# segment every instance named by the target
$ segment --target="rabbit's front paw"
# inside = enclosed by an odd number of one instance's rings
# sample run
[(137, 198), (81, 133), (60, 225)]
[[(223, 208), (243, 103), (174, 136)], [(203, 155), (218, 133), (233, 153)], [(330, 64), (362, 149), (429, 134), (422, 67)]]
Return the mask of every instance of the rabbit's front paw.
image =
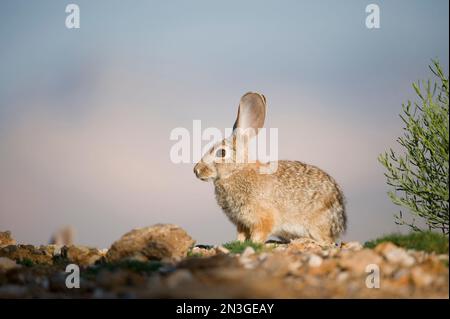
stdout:
[(272, 232), (274, 223), (273, 224), (273, 219), (269, 217), (265, 218), (261, 218), (259, 222), (252, 226), (250, 230), (250, 240), (257, 243), (265, 243), (267, 239), (268, 239)]
[(243, 242), (250, 239), (250, 234), (249, 229), (245, 226), (241, 224), (238, 224), (237, 227), (237, 241), (242, 242)]

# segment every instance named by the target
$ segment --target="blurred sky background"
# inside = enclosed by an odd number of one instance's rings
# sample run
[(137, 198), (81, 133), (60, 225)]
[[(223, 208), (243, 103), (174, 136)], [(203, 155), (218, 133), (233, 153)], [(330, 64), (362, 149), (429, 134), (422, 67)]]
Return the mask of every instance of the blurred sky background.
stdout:
[[(449, 4), (447, 0), (419, 1), (404, 0), (388, 1), (209, 1), (46, 1), (2, 0), (0, 4), (0, 230), (11, 230), (19, 243), (45, 244), (55, 230), (64, 225), (72, 225), (76, 230), (76, 243), (106, 247), (130, 229), (160, 222), (175, 223), (183, 227), (200, 243), (221, 243), (235, 238), (235, 230), (215, 202), (212, 184), (198, 181), (192, 172), (193, 164), (173, 164), (169, 158), (171, 130), (176, 127), (192, 128), (192, 120), (201, 119), (203, 127), (232, 127), (240, 95), (251, 90), (263, 92), (269, 101), (266, 127), (278, 127), (280, 159), (295, 159), (316, 165), (328, 172), (341, 184), (347, 199), (349, 225), (344, 240), (363, 240), (401, 229), (393, 223), (393, 214), (399, 210), (389, 202), (382, 166), (377, 162), (377, 155), (393, 145), (401, 132), (400, 103), (415, 97), (410, 82), (431, 77), (427, 66), (433, 58), (439, 58), (448, 74), (449, 41)], [(370, 30), (365, 27), (365, 6), (376, 2), (381, 8), (381, 30)], [(65, 6), (70, 3), (79, 4), (81, 11), (81, 29), (65, 28)]]

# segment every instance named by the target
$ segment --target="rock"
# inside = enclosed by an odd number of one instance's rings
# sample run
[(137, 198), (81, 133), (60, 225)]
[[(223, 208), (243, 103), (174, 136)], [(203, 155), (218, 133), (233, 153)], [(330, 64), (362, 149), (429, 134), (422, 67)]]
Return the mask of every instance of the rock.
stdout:
[(15, 245), (16, 244), (15, 240), (11, 237), (11, 233), (10, 231), (6, 231), (4, 232), (0, 232), (0, 247), (11, 245)]
[(253, 269), (258, 263), (258, 259), (253, 255), (255, 255), (255, 251), (252, 247), (248, 246), (249, 247), (246, 247), (242, 253), (239, 258), (240, 263), (247, 269)]
[(362, 247), (361, 243), (354, 241), (350, 242), (346, 242), (348, 243), (343, 242), (341, 243), (340, 248), (343, 249), (355, 251), (363, 249), (363, 245)]
[(271, 277), (280, 277), (285, 276), (290, 273), (296, 272), (299, 267), (301, 266), (301, 262), (296, 258), (292, 255), (285, 254), (283, 253), (277, 252), (275, 253), (266, 255), (261, 264), (261, 268), (267, 271), (268, 275), (269, 273)]
[(310, 268), (308, 271), (309, 274), (314, 275), (320, 275), (318, 276), (325, 275), (329, 275), (333, 273), (333, 274), (340, 270), (338, 264), (337, 260), (333, 258), (328, 258), (323, 260), (321, 264), (319, 266), (315, 267), (310, 266)]
[(57, 256), (61, 255), (62, 248), (65, 246), (50, 244), (45, 246), (40, 246), (40, 249), (44, 250), (50, 255), (54, 257)]
[(209, 254), (209, 250), (204, 248), (198, 247), (193, 247), (191, 251), (191, 254), (195, 256), (195, 255), (206, 256)]
[(197, 247), (193, 247), (191, 251), (192, 255), (198, 257), (198, 256), (203, 257), (208, 257), (213, 256), (219, 253), (221, 253), (215, 248), (206, 248), (195, 246)]
[(61, 250), (61, 257), (72, 263), (76, 264), (80, 266), (85, 266), (92, 265), (103, 257), (104, 257), (105, 253), (97, 249), (84, 246), (76, 246), (70, 245), (72, 246), (64, 246)]
[(341, 250), (341, 249), (337, 247), (333, 247), (322, 251), (322, 257), (336, 257), (340, 256), (341, 252), (347, 250)]
[(6, 257), (0, 257), (0, 271), (7, 271), (11, 269), (17, 268), (21, 267), (15, 261), (10, 259)]
[(309, 267), (318, 267), (322, 265), (323, 260), (320, 256), (313, 254), (312, 254), (309, 259), (308, 263)]
[(409, 285), (411, 276), (410, 277), (410, 272), (406, 269), (401, 268), (394, 273), (392, 277), (392, 284), (397, 287), (405, 287)]
[(222, 246), (213, 246), (201, 245), (197, 245), (191, 249), (191, 252), (193, 256), (209, 257), (212, 256), (219, 254), (229, 254), (229, 250)]
[(336, 281), (337, 279), (337, 282), (341, 283), (347, 281), (350, 276), (350, 274), (349, 273), (344, 271), (345, 272), (340, 272), (337, 276)]
[(31, 264), (45, 264), (49, 265), (53, 263), (53, 257), (46, 249), (40, 248), (30, 245), (19, 245), (15, 246), (11, 245), (1, 248), (0, 249), (0, 257), (7, 257), (16, 261), (25, 262)]
[(258, 255), (258, 259), (259, 261), (263, 261), (267, 259), (271, 254), (270, 254), (266, 252), (263, 252)]
[(219, 253), (228, 254), (231, 252), (228, 249), (220, 245), (220, 246), (215, 247), (216, 252)]
[(383, 255), (387, 252), (392, 250), (398, 248), (396, 245), (390, 242), (383, 242), (379, 244), (374, 248), (374, 252), (375, 251)]
[(249, 246), (247, 246), (244, 250), (241, 255), (241, 257), (248, 257), (256, 253), (255, 252), (255, 251), (253, 247)]
[(158, 224), (153, 226), (132, 230), (121, 237), (118, 241), (114, 242), (105, 257), (110, 261), (115, 261), (123, 259), (133, 259), (142, 261), (153, 260), (160, 260), (165, 259), (174, 261), (186, 257), (188, 250), (192, 247), (195, 242), (183, 229), (175, 225), (169, 224)]
[(373, 264), (380, 266), (383, 261), (381, 257), (376, 253), (372, 250), (368, 249), (363, 249), (358, 251), (354, 252), (353, 251), (343, 252), (339, 261), (339, 266), (343, 268), (353, 272), (357, 274), (361, 274), (365, 272), (368, 265)]
[(384, 262), (381, 270), (383, 275), (386, 276), (391, 276), (398, 270), (399, 266), (399, 265), (391, 263), (385, 262)]
[(419, 266), (417, 266), (411, 269), (411, 278), (415, 285), (419, 287), (426, 287), (433, 283), (433, 275), (425, 271), (423, 267)]
[(376, 246), (374, 250), (379, 253), (383, 255), (389, 262), (402, 265), (404, 267), (410, 267), (415, 263), (415, 259), (411, 256), (403, 249), (389, 242), (385, 242)]
[(328, 245), (320, 243), (308, 238), (300, 238), (298, 239), (292, 240), (287, 246), (287, 251), (291, 253), (300, 253), (307, 252), (314, 253), (318, 254), (321, 253), (324, 248), (328, 248)]

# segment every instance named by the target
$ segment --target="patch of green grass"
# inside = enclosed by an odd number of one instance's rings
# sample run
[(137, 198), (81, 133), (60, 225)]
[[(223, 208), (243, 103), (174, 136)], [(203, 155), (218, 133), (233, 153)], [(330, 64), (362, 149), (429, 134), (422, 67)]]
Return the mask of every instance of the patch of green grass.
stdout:
[(187, 253), (187, 257), (201, 257), (204, 256), (200, 253), (195, 253), (191, 251), (193, 250), (189, 250)]
[(231, 253), (242, 253), (245, 249), (247, 247), (252, 247), (255, 251), (256, 252), (261, 252), (264, 247), (264, 245), (260, 243), (257, 243), (247, 240), (243, 242), (237, 241), (233, 241), (223, 244), (223, 247), (227, 248)]
[(386, 235), (374, 240), (369, 241), (364, 244), (364, 247), (369, 248), (373, 248), (379, 244), (383, 242), (391, 242), (398, 246), (408, 249), (411, 249), (429, 252), (434, 252), (440, 254), (448, 254), (449, 250), (449, 238), (445, 235), (433, 232), (413, 232), (405, 235), (403, 234), (395, 234)]

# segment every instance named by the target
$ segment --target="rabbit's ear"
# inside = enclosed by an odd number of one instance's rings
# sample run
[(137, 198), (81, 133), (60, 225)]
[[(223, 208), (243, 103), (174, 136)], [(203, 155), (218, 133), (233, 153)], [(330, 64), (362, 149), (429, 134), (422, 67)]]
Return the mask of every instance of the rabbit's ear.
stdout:
[(237, 118), (233, 127), (233, 131), (236, 135), (237, 131), (238, 131), (247, 135), (251, 137), (257, 134), (259, 129), (263, 127), (265, 119), (266, 107), (266, 100), (263, 94), (256, 93), (252, 92), (248, 92), (242, 96), (239, 106)]

